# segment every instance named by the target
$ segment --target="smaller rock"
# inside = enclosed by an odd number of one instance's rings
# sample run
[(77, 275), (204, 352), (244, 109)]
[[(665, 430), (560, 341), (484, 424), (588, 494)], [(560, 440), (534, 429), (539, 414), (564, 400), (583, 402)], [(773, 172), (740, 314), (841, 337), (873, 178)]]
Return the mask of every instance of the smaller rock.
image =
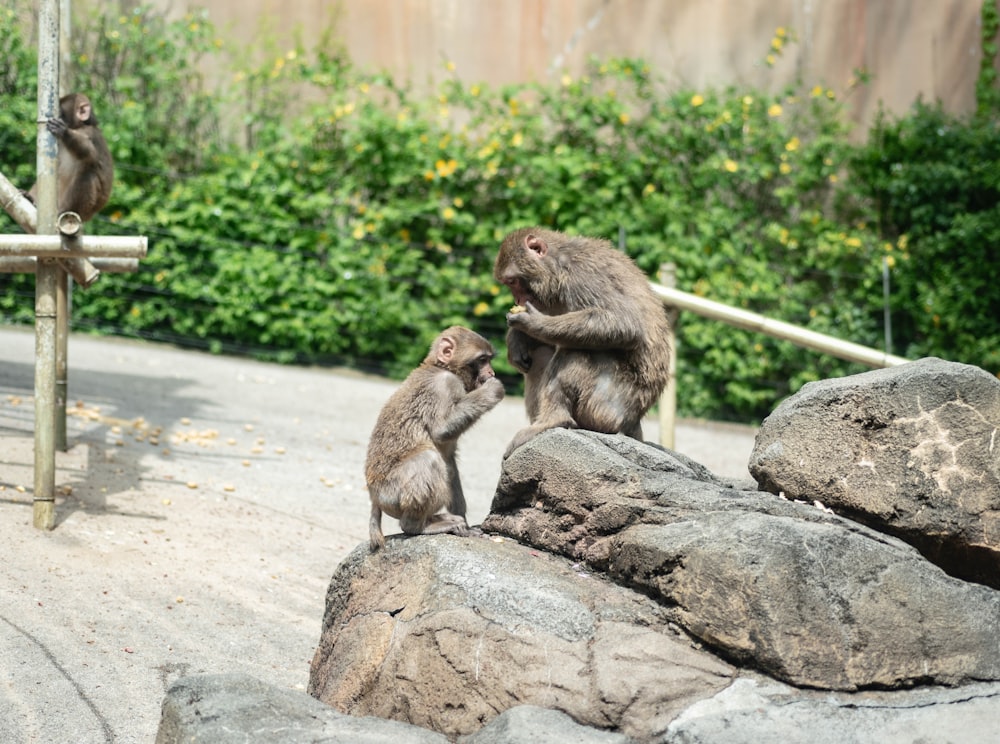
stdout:
[(446, 737), (407, 724), (375, 718), (357, 718), (341, 714), (306, 694), (270, 685), (246, 674), (193, 675), (178, 680), (169, 688), (163, 703), (156, 744), (186, 744), (190, 742), (210, 742), (214, 744), (245, 744), (249, 742), (266, 742), (270, 744), (302, 744), (319, 741), (350, 741), (356, 744), (378, 744), (393, 741), (421, 744), (446, 744)]

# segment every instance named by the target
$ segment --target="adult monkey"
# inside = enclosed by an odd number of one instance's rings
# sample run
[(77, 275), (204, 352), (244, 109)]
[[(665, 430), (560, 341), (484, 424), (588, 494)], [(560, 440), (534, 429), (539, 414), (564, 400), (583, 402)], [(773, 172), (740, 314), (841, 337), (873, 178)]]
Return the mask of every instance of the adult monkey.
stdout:
[(466, 504), (456, 463), (457, 439), (485, 413), (497, 405), (504, 395), (503, 385), (495, 376), (491, 363), (495, 351), (487, 340), (467, 328), (455, 325), (442, 332), (434, 341), (426, 358), (406, 379), (381, 409), (368, 446), (366, 462), (366, 478), (371, 500), (370, 549), (374, 552), (385, 545), (380, 521), (383, 513), (398, 519), (403, 532), (410, 535), (448, 533), (467, 535)]
[[(112, 157), (92, 109), (91, 101), (85, 94), (72, 93), (60, 98), (60, 117), (47, 119), (46, 127), (60, 142), (57, 164), (57, 208), (59, 213), (70, 211), (78, 213), (84, 223), (88, 221), (105, 206), (110, 196), (114, 177)], [(37, 197), (37, 182), (26, 195), (34, 204)]]
[(661, 302), (649, 287), (648, 279), (630, 258), (614, 248), (607, 240), (571, 236), (534, 226), (516, 230), (503, 239), (495, 264), (494, 277), (510, 289), (517, 304), (508, 315), (508, 360), (525, 375), (525, 403), (531, 425), (516, 434), (504, 457), (545, 429), (557, 427), (580, 428), (607, 433), (623, 433), (642, 441), (641, 419), (660, 395), (668, 380), (670, 355), (667, 314)]

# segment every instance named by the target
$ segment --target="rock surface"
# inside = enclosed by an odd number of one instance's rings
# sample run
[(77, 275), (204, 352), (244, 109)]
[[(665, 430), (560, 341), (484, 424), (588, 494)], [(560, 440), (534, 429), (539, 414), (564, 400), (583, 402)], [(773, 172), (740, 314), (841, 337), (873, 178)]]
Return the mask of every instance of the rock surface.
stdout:
[(578, 561), (657, 600), (669, 618), (726, 659), (796, 685), (831, 690), (902, 687), (920, 683), (956, 684), (1000, 678), (1000, 593), (950, 577), (905, 543), (811, 505), (789, 501), (766, 493), (737, 489), (675, 454), (625, 438), (578, 431), (551, 430), (520, 448), (506, 461), (491, 512), (482, 528)]
[(762, 489), (794, 499), (817, 500), (839, 512), (912, 543), (928, 558), (955, 576), (1000, 588), (1000, 380), (977, 367), (928, 358), (902, 366), (808, 384), (780, 405), (760, 426), (749, 468)]
[(242, 674), (192, 676), (179, 679), (169, 688), (163, 703), (156, 744), (187, 744), (192, 741), (216, 744), (246, 744), (250, 742), (265, 742), (269, 744), (300, 744), (323, 741), (346, 741), (359, 744), (379, 744), (385, 742), (404, 742), (416, 744), (445, 744), (448, 740), (441, 735), (399, 722), (372, 718), (357, 718), (344, 715), (303, 693), (281, 688)]
[(604, 580), (569, 561), (507, 541), (444, 536), (389, 540), (385, 549), (372, 556), (362, 545), (338, 568), (330, 586), (320, 642), (311, 669), (309, 693), (346, 713), (403, 720), (453, 737), (476, 732), (503, 711), (524, 704), (561, 710), (583, 725), (615, 730), (645, 741), (662, 734), (671, 720), (689, 705), (727, 687), (735, 671), (731, 666), (701, 650), (671, 623), (664, 609), (648, 598)]

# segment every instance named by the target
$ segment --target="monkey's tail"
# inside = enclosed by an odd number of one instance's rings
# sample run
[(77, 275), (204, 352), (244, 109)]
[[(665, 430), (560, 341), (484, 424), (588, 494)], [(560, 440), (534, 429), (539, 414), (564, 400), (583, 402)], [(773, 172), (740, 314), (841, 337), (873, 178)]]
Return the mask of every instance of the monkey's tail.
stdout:
[(373, 553), (384, 547), (384, 537), (381, 526), (382, 511), (376, 503), (373, 503), (371, 513), (369, 526), (370, 536), (370, 551)]

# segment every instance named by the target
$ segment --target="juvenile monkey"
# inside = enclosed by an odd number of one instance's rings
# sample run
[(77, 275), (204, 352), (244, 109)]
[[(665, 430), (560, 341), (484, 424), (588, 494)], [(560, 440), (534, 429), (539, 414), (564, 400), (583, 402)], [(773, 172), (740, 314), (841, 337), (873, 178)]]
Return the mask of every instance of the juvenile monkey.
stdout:
[[(70, 211), (78, 213), (84, 222), (88, 221), (105, 206), (110, 196), (114, 177), (112, 157), (100, 129), (89, 98), (82, 93), (72, 93), (60, 98), (60, 117), (47, 119), (46, 127), (60, 142), (57, 164), (57, 208), (59, 213)], [(37, 182), (26, 195), (34, 203), (37, 197)]]
[(556, 427), (580, 428), (607, 433), (623, 433), (642, 441), (641, 419), (660, 395), (668, 379), (670, 354), (667, 315), (661, 301), (650, 289), (647, 278), (632, 260), (603, 239), (570, 236), (538, 227), (515, 230), (503, 240), (495, 264), (494, 277), (510, 289), (517, 305), (507, 316), (508, 360), (525, 375), (525, 403), (531, 425), (516, 434), (504, 457), (542, 431)]
[(487, 340), (467, 328), (454, 325), (441, 333), (434, 341), (426, 358), (407, 378), (382, 408), (371, 436), (366, 459), (366, 478), (372, 505), (370, 523), (370, 547), (373, 552), (385, 545), (380, 521), (383, 513), (398, 519), (403, 532), (410, 535), (446, 533), (467, 535), (466, 504), (456, 463), (457, 439), (485, 413), (495, 407), (504, 396), (503, 384), (495, 377), (491, 362), (495, 352)]

